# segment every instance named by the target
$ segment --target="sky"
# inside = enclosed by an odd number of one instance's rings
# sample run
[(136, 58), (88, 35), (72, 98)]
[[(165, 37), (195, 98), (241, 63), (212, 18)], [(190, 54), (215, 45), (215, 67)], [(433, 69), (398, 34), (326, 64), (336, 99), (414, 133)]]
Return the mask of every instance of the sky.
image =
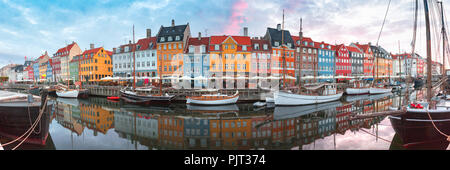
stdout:
[[(31, 1), (23, 0), (0, 0), (0, 46), (0, 67), (12, 63), (23, 64), (25, 56), (29, 58), (37, 58), (46, 51), (51, 55), (61, 48), (73, 41), (77, 42), (82, 50), (88, 49), (92, 42), (96, 47), (103, 46), (107, 51), (126, 43), (132, 39), (132, 29), (134, 24), (136, 40), (146, 36), (146, 29), (150, 28), (154, 37), (161, 26), (170, 26), (173, 18), (176, 25), (189, 23), (192, 37), (197, 37), (200, 31), (203, 36), (220, 35), (243, 35), (243, 27), (248, 27), (249, 37), (260, 37), (265, 35), (267, 27), (276, 28), (277, 24), (282, 23), (283, 9), (285, 10), (285, 29), (289, 30), (292, 35), (298, 35), (301, 17), (303, 22), (303, 35), (309, 37), (318, 42), (323, 41), (332, 44), (349, 44), (353, 42), (376, 44), (383, 22), (389, 0), (284, 0), (280, 1), (270, 0), (35, 0)], [(414, 0), (393, 0), (390, 4), (383, 30), (378, 44), (392, 53), (410, 52), (413, 33), (413, 10)], [(420, 1), (416, 50), (420, 55), (425, 56), (426, 52), (423, 6)], [(433, 42), (436, 47), (433, 52), (440, 54), (437, 50), (440, 45), (435, 43), (441, 38), (432, 33), (435, 38)], [(450, 2), (444, 0), (445, 16), (450, 7)]]

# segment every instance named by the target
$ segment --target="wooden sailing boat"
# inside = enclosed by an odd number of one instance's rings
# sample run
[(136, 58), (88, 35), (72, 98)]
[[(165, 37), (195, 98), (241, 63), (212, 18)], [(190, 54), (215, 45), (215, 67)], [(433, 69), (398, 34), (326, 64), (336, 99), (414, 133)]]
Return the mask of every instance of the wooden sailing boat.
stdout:
[(120, 98), (129, 103), (145, 105), (162, 105), (167, 106), (171, 104), (171, 102), (175, 97), (175, 95), (171, 95), (167, 94), (163, 95), (162, 92), (162, 67), (160, 67), (160, 87), (159, 94), (155, 95), (143, 94), (138, 93), (140, 92), (136, 92), (136, 88), (135, 83), (136, 83), (135, 72), (135, 52), (136, 46), (134, 36), (134, 24), (133, 26), (133, 42), (132, 46), (133, 60), (133, 87), (131, 90), (127, 88), (120, 90)]
[[(333, 83), (313, 84), (309, 85), (301, 86), (301, 80), (300, 83), (299, 94), (296, 94), (284, 91), (279, 91), (274, 94), (275, 105), (280, 106), (308, 105), (312, 104), (316, 104), (334, 101), (339, 100), (342, 96), (344, 92), (337, 92), (337, 85)], [(283, 53), (283, 63), (285, 63), (284, 51), (284, 9), (283, 12), (283, 29), (281, 29), (282, 35), (282, 41), (281, 46), (283, 50), (282, 55)], [(300, 51), (301, 53), (302, 40), (303, 38), (302, 33), (301, 22), (300, 25)], [(285, 69), (285, 64), (283, 66), (283, 82), (285, 82), (285, 74), (284, 67)], [(302, 89), (306, 90), (306, 93), (302, 93)], [(301, 67), (298, 68), (301, 70)], [(315, 72), (314, 75), (315, 78)], [(285, 88), (285, 86), (282, 87)]]
[[(77, 89), (70, 89), (69, 80), (69, 75), (67, 78), (67, 87), (62, 87), (56, 91), (56, 93), (58, 97), (73, 98), (78, 98), (79, 92), (79, 90)], [(67, 74), (70, 75), (69, 68), (69, 56), (67, 56)], [(67, 45), (66, 47), (65, 46), (67, 52)]]
[[(409, 106), (408, 105), (406, 114), (399, 116), (390, 116), (394, 119), (402, 118), (402, 120), (406, 119), (415, 120), (420, 120), (430, 122), (431, 116), (433, 120), (448, 120), (450, 117), (450, 106), (446, 105), (446, 100), (438, 100), (432, 99), (434, 95), (433, 94), (437, 91), (440, 84), (434, 85), (431, 84), (432, 72), (431, 43), (430, 26), (430, 22), (428, 4), (427, 0), (424, 0), (425, 16), (426, 26), (427, 48), (427, 102), (416, 102), (424, 106), (419, 108), (415, 107)], [(445, 32), (445, 28), (443, 25), (443, 32), (444, 53), (443, 57), (445, 58), (445, 51), (446, 47), (445, 46), (447, 39)], [(442, 3), (441, 4), (441, 13), (442, 12)], [(416, 14), (417, 12), (417, 7), (416, 8)], [(417, 6), (417, 1), (415, 5)], [(445, 70), (445, 63), (444, 68)]]

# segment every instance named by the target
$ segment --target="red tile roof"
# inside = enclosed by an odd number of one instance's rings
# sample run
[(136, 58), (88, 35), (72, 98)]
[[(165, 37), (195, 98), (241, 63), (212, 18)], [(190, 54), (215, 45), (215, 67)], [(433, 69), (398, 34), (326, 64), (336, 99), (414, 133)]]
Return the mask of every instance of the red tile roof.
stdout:
[(145, 38), (138, 40), (139, 41), (135, 44), (141, 47), (138, 49), (136, 49), (137, 51), (146, 50), (149, 48), (151, 42), (153, 46), (150, 48), (155, 49), (156, 49), (156, 37), (147, 37), (149, 38)]
[[(246, 36), (229, 36), (223, 35), (225, 36), (211, 36), (210, 39), (210, 45), (217, 45), (223, 43), (227, 38), (231, 37), (238, 45), (237, 51), (242, 51), (242, 45), (246, 45), (247, 46), (247, 50), (245, 51), (252, 51), (252, 46), (250, 37)], [(215, 48), (211, 46), (210, 50), (212, 50)]]
[[(204, 45), (206, 46), (206, 50), (208, 53), (209, 49), (209, 45), (210, 37), (201, 37), (200, 41), (198, 37), (192, 37), (188, 39), (187, 46), (188, 47), (191, 45), (195, 46)], [(190, 48), (185, 48), (185, 53), (189, 53), (189, 49)]]
[(358, 48), (351, 46), (346, 46), (346, 47), (350, 52), (363, 53), (363, 51)]
[(60, 55), (62, 54), (58, 55), (56, 54), (68, 52), (72, 49), (71, 48), (77, 43), (73, 42), (73, 43), (68, 45), (65, 47), (61, 48), (55, 53), (57, 57), (58, 56), (66, 56), (64, 55)]

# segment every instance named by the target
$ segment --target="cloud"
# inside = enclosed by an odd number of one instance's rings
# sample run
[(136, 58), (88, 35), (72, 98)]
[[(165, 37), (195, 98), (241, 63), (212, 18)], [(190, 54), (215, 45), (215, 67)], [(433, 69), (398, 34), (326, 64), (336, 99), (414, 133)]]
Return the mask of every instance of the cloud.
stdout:
[(238, 0), (232, 4), (231, 15), (232, 16), (229, 16), (228, 24), (223, 31), (225, 35), (226, 34), (231, 35), (236, 35), (238, 34), (241, 27), (241, 24), (245, 23), (246, 19), (245, 13), (244, 12), (249, 8), (248, 3), (243, 0)]
[(21, 13), (25, 20), (26, 20), (31, 24), (36, 25), (34, 24), (38, 24), (36, 20), (31, 13), (31, 9), (30, 8), (26, 8), (20, 5), (13, 3), (8, 0), (3, 0), (3, 3), (7, 4), (9, 7), (17, 10)]

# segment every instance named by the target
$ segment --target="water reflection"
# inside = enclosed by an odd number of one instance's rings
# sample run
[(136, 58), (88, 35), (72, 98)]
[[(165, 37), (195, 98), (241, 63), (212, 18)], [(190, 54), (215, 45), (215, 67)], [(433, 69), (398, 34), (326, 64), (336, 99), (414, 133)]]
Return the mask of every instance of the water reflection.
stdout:
[[(386, 117), (377, 117), (361, 119), (350, 119), (355, 115), (385, 111), (392, 107), (400, 107), (405, 98), (404, 94), (383, 94), (379, 95), (346, 96), (344, 100), (324, 104), (305, 106), (265, 108), (254, 108), (252, 104), (244, 104), (220, 106), (200, 106), (180, 104), (174, 104), (170, 108), (144, 107), (109, 101), (104, 98), (94, 97), (87, 99), (55, 99), (54, 112), (49, 114), (47, 122), (50, 129), (51, 139), (47, 138), (47, 143), (52, 143), (53, 147), (39, 147), (43, 149), (47, 148), (62, 149), (203, 149), (348, 149), (375, 149), (404, 148), (403, 144), (392, 142), (394, 134), (404, 141), (405, 134), (413, 134), (418, 132), (401, 133), (407, 124), (403, 123), (394, 130)], [(423, 97), (423, 92), (412, 92), (411, 98)], [(417, 135), (408, 138), (421, 139)], [(397, 124), (395, 120), (391, 120), (393, 125)], [(387, 139), (386, 141), (380, 140), (380, 137)], [(387, 125), (382, 127), (377, 126), (380, 124)], [(360, 143), (355, 141), (366, 141)], [(436, 147), (440, 149), (445, 147)]]

